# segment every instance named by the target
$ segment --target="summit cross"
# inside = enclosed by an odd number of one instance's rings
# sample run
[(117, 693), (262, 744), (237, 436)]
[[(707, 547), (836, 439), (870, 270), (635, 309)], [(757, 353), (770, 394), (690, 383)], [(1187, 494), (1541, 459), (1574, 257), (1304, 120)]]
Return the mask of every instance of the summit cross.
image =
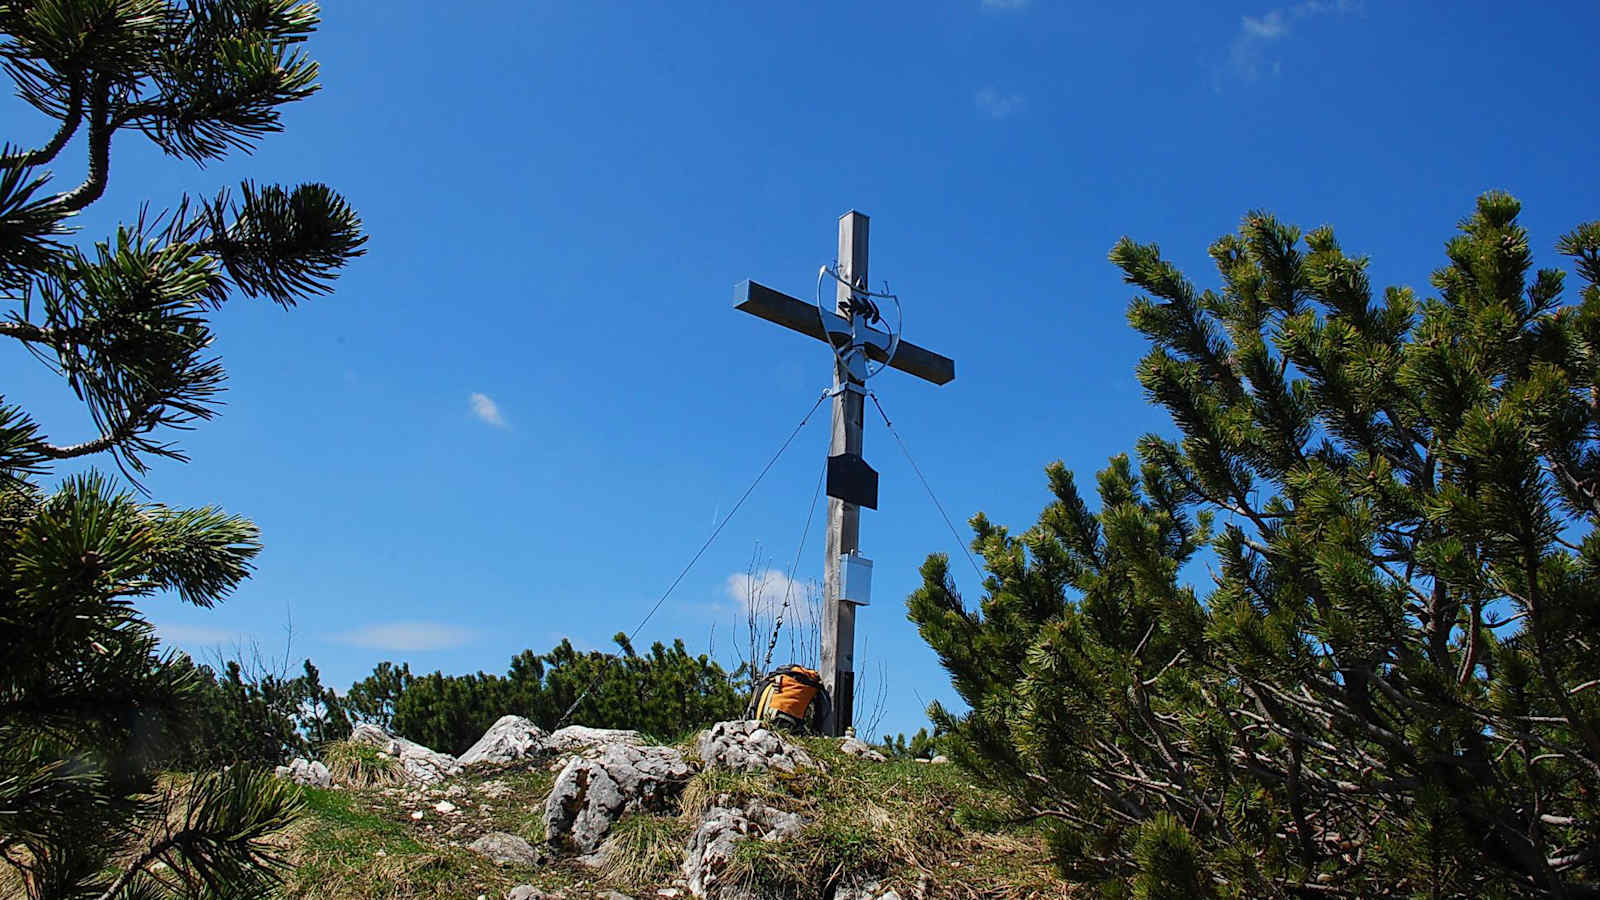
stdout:
[(830, 344), (835, 348), (831, 438), (828, 471), (828, 524), (825, 543), (821, 676), (831, 701), (822, 729), (831, 736), (843, 736), (852, 725), (854, 690), (854, 642), (856, 607), (868, 604), (871, 562), (859, 554), (859, 518), (861, 506), (877, 509), (877, 475), (862, 459), (863, 413), (869, 360), (940, 385), (954, 379), (954, 361), (871, 326), (866, 319), (877, 318), (868, 287), (868, 216), (852, 210), (839, 218), (836, 296), (832, 312), (749, 280), (735, 286), (735, 308)]

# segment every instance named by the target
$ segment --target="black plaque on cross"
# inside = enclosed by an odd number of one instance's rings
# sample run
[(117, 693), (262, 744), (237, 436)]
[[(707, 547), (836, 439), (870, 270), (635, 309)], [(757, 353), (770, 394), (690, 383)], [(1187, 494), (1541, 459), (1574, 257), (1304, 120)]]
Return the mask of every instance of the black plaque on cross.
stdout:
[(873, 510), (877, 510), (878, 486), (879, 474), (858, 454), (844, 453), (830, 456), (827, 461), (826, 480), (826, 496)]

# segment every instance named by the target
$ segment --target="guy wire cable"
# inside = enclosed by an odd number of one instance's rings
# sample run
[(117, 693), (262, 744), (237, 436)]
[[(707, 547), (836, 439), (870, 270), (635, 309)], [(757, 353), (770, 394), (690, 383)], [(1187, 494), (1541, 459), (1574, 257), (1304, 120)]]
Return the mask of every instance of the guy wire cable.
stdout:
[(886, 427), (895, 438), (900, 448), (935, 505), (944, 521), (979, 577), (980, 585), (986, 576), (976, 562), (970, 550), (953, 525), (942, 504), (937, 497), (928, 480), (912, 456), (905, 442), (891, 422), (875, 392), (868, 391), (868, 395), (872, 399), (882, 418)]
[(819, 476), (797, 550), (786, 581), (784, 599), (771, 634), (760, 674), (766, 673), (788, 609), (795, 575), (804, 549), (827, 469), (825, 458), (823, 467)]
[[(729, 511), (663, 593), (628, 637), (630, 644), (701, 557), (771, 469), (816, 411), (829, 396), (830, 391), (824, 390), (800, 422), (784, 441)], [(552, 730), (559, 729), (598, 683), (607, 668), (603, 666), (600, 670), (564, 713)]]

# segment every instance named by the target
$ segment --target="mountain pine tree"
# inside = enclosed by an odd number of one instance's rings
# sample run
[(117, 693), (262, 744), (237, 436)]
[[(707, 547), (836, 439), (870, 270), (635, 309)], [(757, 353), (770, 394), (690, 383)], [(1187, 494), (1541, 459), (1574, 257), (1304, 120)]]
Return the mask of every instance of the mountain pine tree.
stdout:
[[(245, 897), (261, 893), (274, 861), (267, 839), (289, 822), (297, 804), (293, 790), (248, 765), (176, 779), (156, 775), (184, 730), (203, 672), (185, 659), (160, 655), (156, 637), (133, 603), (161, 591), (203, 608), (222, 601), (247, 574), (259, 547), (254, 525), (215, 508), (177, 509), (146, 501), (104, 474), (78, 474), (47, 491), (35, 481), (59, 461), (103, 457), (135, 477), (155, 458), (184, 459), (169, 432), (212, 416), (225, 373), (211, 353), (207, 313), (236, 293), (289, 305), (323, 290), (364, 241), (358, 219), (339, 195), (323, 185), (244, 185), (206, 199), (181, 198), (161, 216), (138, 213), (109, 238), (86, 246), (69, 242), (73, 216), (96, 202), (107, 188), (116, 138), (141, 133), (168, 155), (198, 162), (220, 159), (279, 128), (279, 107), (314, 93), (317, 68), (301, 48), (319, 20), (315, 4), (281, 0), (0, 0), (0, 57), (21, 98), (52, 122), (53, 134), (35, 148), (0, 150), (0, 331), (60, 373), (85, 407), (95, 432), (65, 443), (45, 434), (23, 409), (0, 398), (0, 859), (0, 888), (34, 897)], [(59, 190), (48, 167), (82, 154), (84, 180)]]
[[(281, 678), (276, 674), (245, 670), (239, 661), (229, 660), (218, 673), (206, 666), (198, 666), (193, 679), (196, 686), (184, 702), (192, 727), (186, 728), (172, 761), (174, 767), (189, 771), (242, 764), (270, 769), (310, 750), (296, 722), (304, 697), (300, 679)], [(180, 655), (172, 664), (180, 668), (191, 663)]]
[[(614, 637), (621, 653), (580, 652), (566, 639), (543, 656), (526, 649), (513, 658), (505, 676), (483, 673), (449, 676), (436, 672), (408, 679), (393, 700), (392, 728), (396, 733), (430, 747), (457, 755), (469, 748), (496, 719), (507, 714), (521, 715), (547, 731), (559, 723), (636, 730), (655, 737), (674, 738), (689, 730), (740, 715), (744, 702), (730, 675), (706, 655), (691, 656), (680, 638), (670, 648), (657, 641), (646, 655), (639, 655), (621, 632)], [(352, 687), (346, 700), (376, 689), (381, 677), (391, 678), (395, 670), (380, 667), (372, 676)]]
[(292, 694), (296, 700), (294, 721), (310, 745), (315, 747), (348, 737), (353, 727), (336, 692), (322, 684), (319, 669), (307, 658), (303, 663), (303, 674), (292, 681)]
[(390, 730), (398, 700), (414, 681), (408, 664), (402, 663), (398, 668), (391, 661), (382, 661), (375, 666), (372, 674), (358, 682), (354, 683), (342, 701), (347, 717), (354, 722), (364, 722)]
[[(1150, 435), (1099, 475), (1095, 510), (1059, 463), (1048, 470), (1053, 500), (1033, 527), (1017, 536), (977, 515), (975, 546), (989, 570), (977, 610), (963, 604), (942, 557), (930, 557), (908, 609), (972, 709), (960, 717), (935, 708), (959, 762), (1015, 793), (1019, 814), (1051, 821), (1062, 866), (1113, 896), (1600, 896), (1600, 484), (1600, 223), (1582, 224), (1557, 242), (1586, 284), (1566, 303), (1562, 271), (1534, 268), (1515, 199), (1491, 192), (1447, 243), (1430, 300), (1393, 287), (1374, 297), (1364, 257), (1347, 256), (1327, 227), (1305, 233), (1258, 212), (1210, 248), (1222, 286), (1200, 292), (1153, 246), (1122, 239), (1110, 256), (1139, 290), (1128, 319), (1152, 344), (1137, 373), (1149, 399), (1171, 413), (1178, 439)], [(1192, 577), (1209, 584), (1203, 598), (1184, 583)]]

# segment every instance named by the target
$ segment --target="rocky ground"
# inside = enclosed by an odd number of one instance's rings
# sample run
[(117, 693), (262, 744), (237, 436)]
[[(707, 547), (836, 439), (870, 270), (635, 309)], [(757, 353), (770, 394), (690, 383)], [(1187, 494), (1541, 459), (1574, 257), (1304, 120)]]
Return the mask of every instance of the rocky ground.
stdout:
[(861, 741), (788, 737), (751, 722), (724, 722), (675, 745), (654, 745), (632, 732), (570, 727), (546, 735), (523, 718), (501, 718), (470, 751), (456, 759), (364, 725), (317, 761), (298, 760), (278, 773), (303, 785), (310, 812), (290, 838), (285, 853), (295, 865), (281, 894), (289, 899), (461, 897), (480, 900), (562, 898), (831, 898), (835, 900), (906, 900), (941, 897), (1043, 898), (1069, 894), (1050, 866), (1042, 834), (1032, 825), (975, 827), (1005, 811), (1004, 799), (979, 790), (954, 766), (925, 761), (888, 761)]

